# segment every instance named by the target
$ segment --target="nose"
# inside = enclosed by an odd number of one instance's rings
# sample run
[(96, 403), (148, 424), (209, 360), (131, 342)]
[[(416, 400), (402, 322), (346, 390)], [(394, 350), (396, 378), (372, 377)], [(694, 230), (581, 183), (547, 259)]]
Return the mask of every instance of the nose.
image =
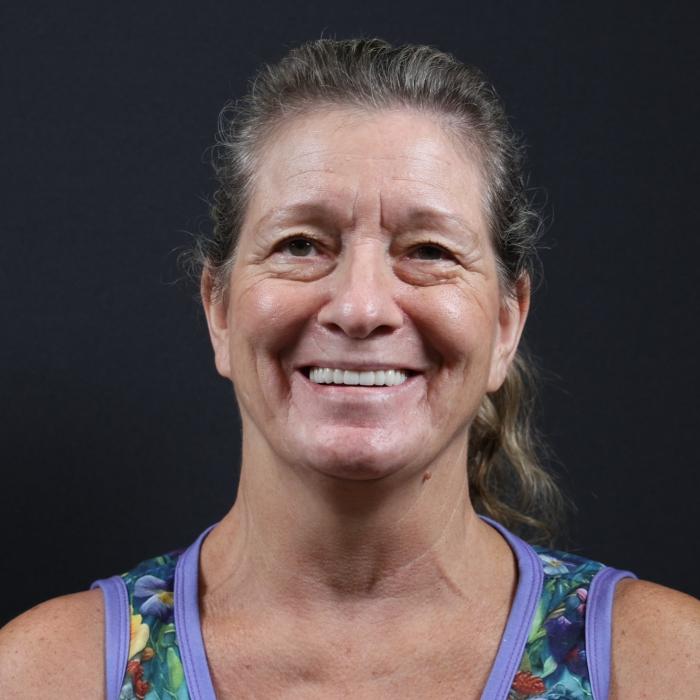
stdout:
[(382, 245), (380, 241), (359, 242), (347, 248), (332, 275), (331, 297), (318, 314), (318, 322), (328, 328), (342, 331), (349, 337), (362, 339), (378, 333), (388, 333), (400, 327), (403, 323), (403, 313), (395, 299), (395, 285), (397, 281), (394, 276)]

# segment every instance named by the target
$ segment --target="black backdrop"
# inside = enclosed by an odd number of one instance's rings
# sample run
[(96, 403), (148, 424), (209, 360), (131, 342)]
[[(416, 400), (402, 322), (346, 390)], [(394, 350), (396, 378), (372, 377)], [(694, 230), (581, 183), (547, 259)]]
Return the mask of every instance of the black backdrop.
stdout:
[(190, 543), (201, 530), (224, 514), (235, 497), (240, 432), (231, 386), (215, 373), (204, 322), (187, 286), (178, 282), (177, 252), (189, 243), (188, 232), (206, 226), (205, 198), (212, 188), (205, 150), (212, 142), (218, 110), (229, 97), (242, 94), (248, 77), (261, 61), (277, 59), (289, 45), (320, 36), (378, 35), (395, 42), (431, 43), (483, 68), (494, 81), (530, 146), (532, 184), (545, 189), (552, 219), (542, 257), (547, 281), (537, 292), (525, 337), (550, 375), (543, 392), (541, 426), (557, 457), (551, 459), (579, 510), (567, 547), (653, 580), (697, 595), (697, 523), (698, 325), (698, 44), (695, 34), (700, 12), (660, 3), (646, 9), (638, 3), (488, 2), (413, 7), (405, 3), (329, 4), (313, 3), (126, 4), (5, 8), (2, 23), (2, 188), (0, 280), (1, 493), (3, 562), (0, 622), (43, 599), (86, 588), (93, 579), (119, 572), (148, 556)]

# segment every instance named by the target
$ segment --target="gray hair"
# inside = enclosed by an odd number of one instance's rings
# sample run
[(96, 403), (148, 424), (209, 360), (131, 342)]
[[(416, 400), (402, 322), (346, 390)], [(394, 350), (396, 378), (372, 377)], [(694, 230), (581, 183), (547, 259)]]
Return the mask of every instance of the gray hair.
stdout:
[[(207, 293), (214, 299), (226, 294), (241, 227), (253, 187), (261, 150), (278, 127), (291, 118), (322, 108), (335, 106), (375, 110), (402, 108), (431, 113), (477, 155), (486, 185), (485, 206), (502, 294), (515, 295), (520, 280), (534, 281), (539, 268), (537, 248), (542, 232), (542, 219), (528, 196), (524, 172), (524, 145), (509, 124), (503, 105), (495, 90), (480, 70), (462, 63), (449, 54), (421, 45), (393, 46), (381, 39), (320, 40), (291, 49), (278, 63), (261, 67), (244, 98), (226, 105), (220, 115), (212, 162), (218, 184), (211, 206), (212, 236), (199, 236), (187, 259), (198, 280), (205, 269), (212, 285)], [(557, 484), (537, 458), (543, 444), (533, 425), (534, 398), (538, 384), (536, 366), (521, 344), (501, 389), (485, 396), (470, 429), (468, 468), (470, 495), (477, 510), (538, 541), (552, 543), (559, 529), (565, 505)]]

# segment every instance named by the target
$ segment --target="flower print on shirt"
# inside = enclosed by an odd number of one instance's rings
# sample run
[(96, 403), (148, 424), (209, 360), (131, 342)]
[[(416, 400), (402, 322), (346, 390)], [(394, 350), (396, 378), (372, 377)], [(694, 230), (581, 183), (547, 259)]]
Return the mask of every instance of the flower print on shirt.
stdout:
[(152, 575), (143, 575), (135, 581), (133, 592), (133, 596), (136, 601), (141, 600), (143, 601), (138, 605), (141, 615), (153, 615), (162, 620), (166, 620), (172, 615), (173, 605), (173, 580), (167, 581)]

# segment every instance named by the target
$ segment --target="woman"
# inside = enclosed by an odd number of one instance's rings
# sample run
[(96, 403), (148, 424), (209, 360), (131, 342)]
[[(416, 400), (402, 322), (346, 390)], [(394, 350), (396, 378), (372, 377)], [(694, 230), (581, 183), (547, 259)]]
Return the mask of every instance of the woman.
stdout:
[(156, 557), (121, 575), (95, 582), (92, 590), (46, 602), (10, 623), (0, 636), (1, 697), (213, 698), (282, 697), (455, 698), (690, 698), (700, 686), (696, 653), (700, 624), (699, 604), (692, 598), (578, 556), (527, 545), (505, 528), (527, 527), (546, 536), (555, 528), (559, 499), (554, 483), (536, 463), (526, 410), (528, 366), (517, 350), (529, 308), (538, 226), (524, 194), (520, 150), (496, 95), (478, 72), (429, 47), (392, 47), (381, 41), (323, 41), (302, 46), (259, 74), (246, 100), (222, 126), (217, 172), (220, 182), (213, 209), (215, 236), (199, 244), (202, 298), (218, 371), (233, 382), (243, 423), (242, 475), (236, 502), (224, 520), (204, 532), (188, 550)]

